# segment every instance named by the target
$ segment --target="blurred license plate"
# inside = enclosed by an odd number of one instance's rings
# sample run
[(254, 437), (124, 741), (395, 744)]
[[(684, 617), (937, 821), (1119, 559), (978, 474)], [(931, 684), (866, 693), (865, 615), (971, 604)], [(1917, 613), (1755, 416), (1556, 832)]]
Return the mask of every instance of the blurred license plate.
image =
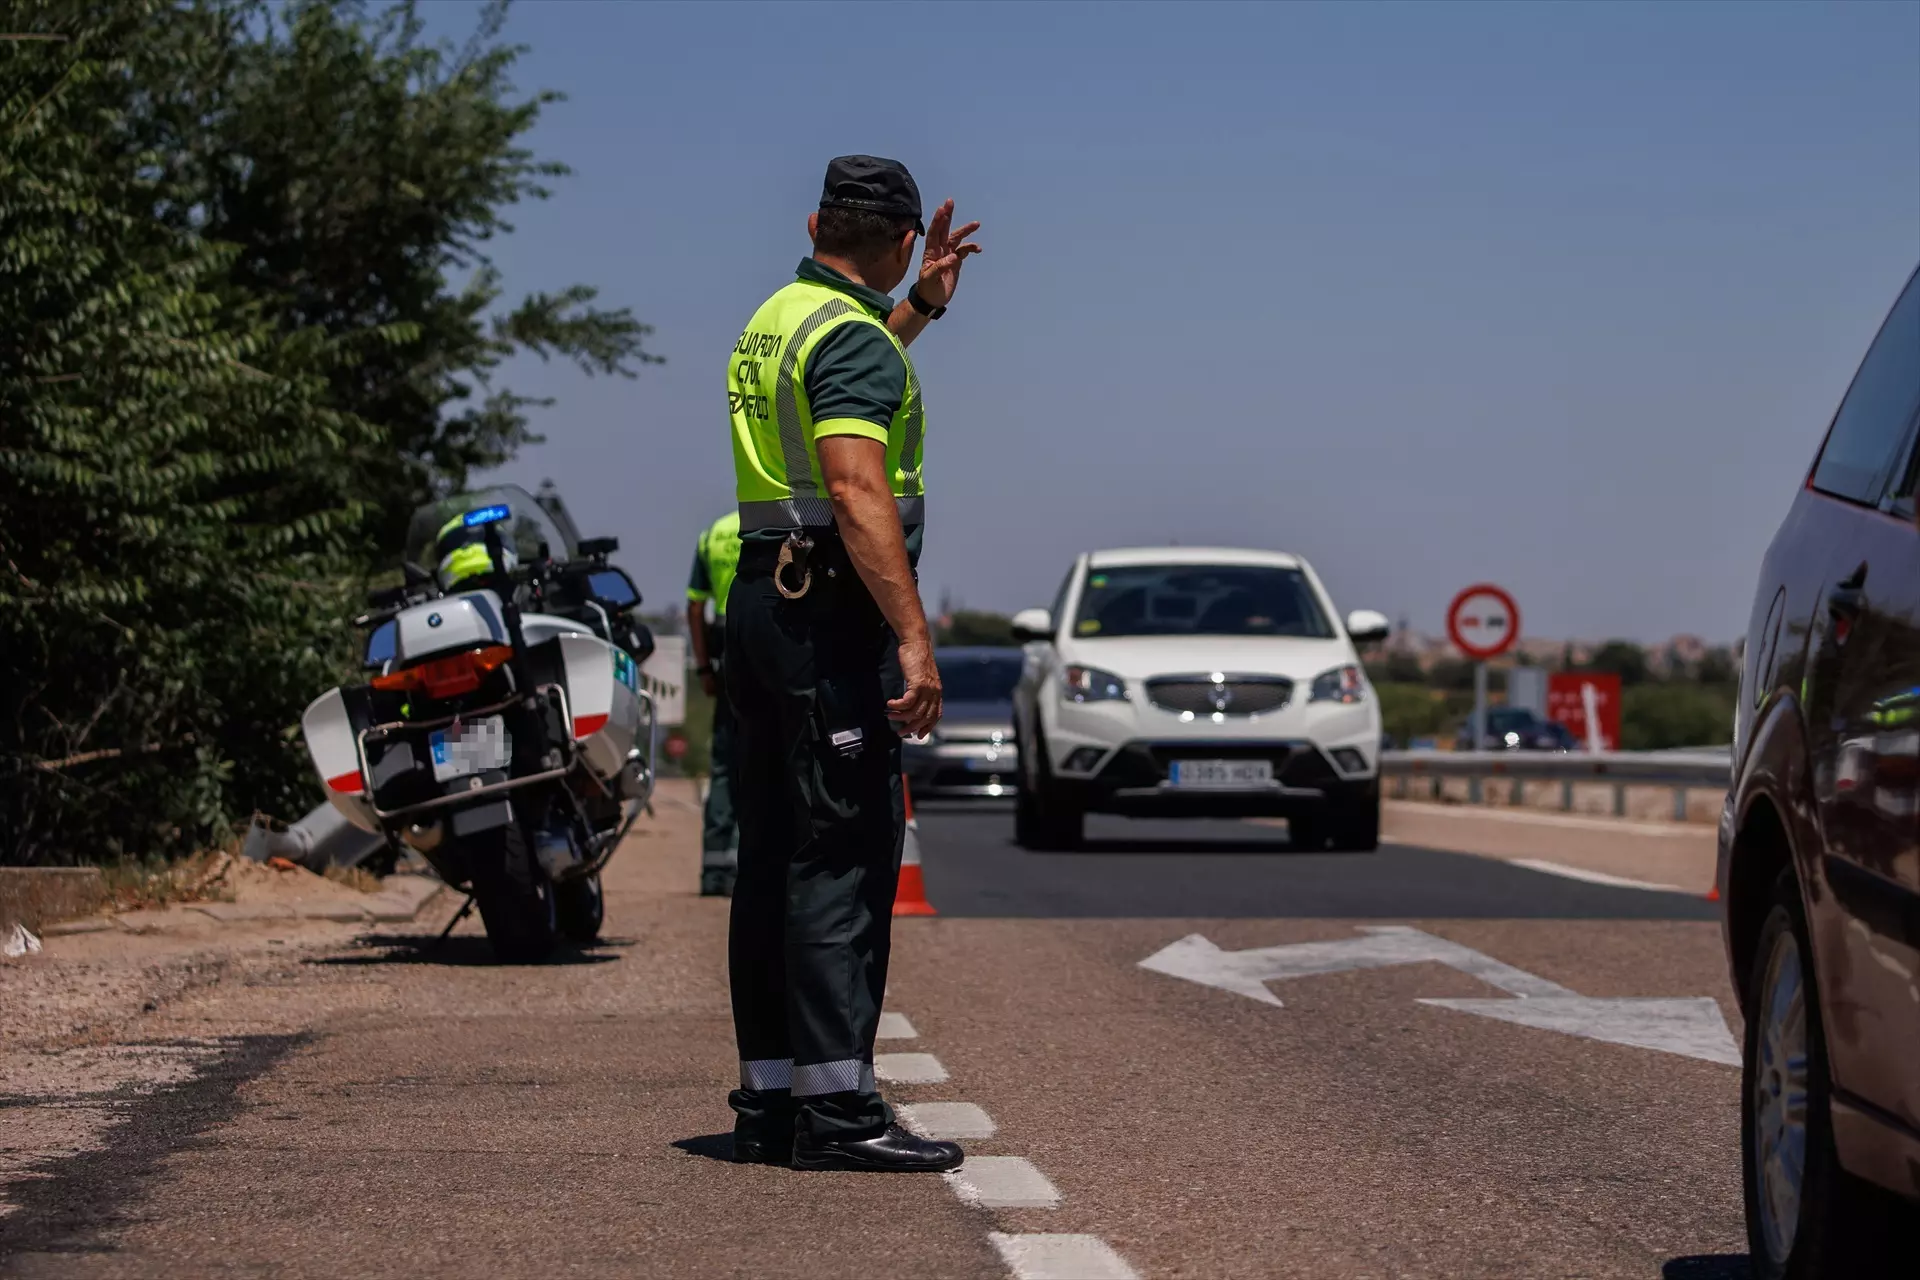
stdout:
[(511, 742), (502, 717), (494, 716), (432, 732), (429, 738), (434, 777), (438, 781), (506, 767), (511, 757)]
[(1171, 762), (1169, 778), (1171, 785), (1178, 787), (1243, 787), (1272, 783), (1273, 767), (1270, 760), (1182, 760)]

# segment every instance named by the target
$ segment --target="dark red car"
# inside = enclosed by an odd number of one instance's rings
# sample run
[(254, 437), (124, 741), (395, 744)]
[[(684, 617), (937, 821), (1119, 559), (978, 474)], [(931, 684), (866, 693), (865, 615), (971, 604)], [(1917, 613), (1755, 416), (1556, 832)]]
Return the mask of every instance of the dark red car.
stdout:
[(1920, 277), (1917, 271), (1894, 305), (1846, 393), (1811, 471), (1765, 556), (1749, 626), (1735, 727), (1733, 786), (1721, 821), (1719, 875), (1725, 942), (1746, 1018), (1742, 1105), (1743, 1158), (1753, 1273), (1757, 1279), (1920, 1275), (1920, 534), (1914, 493), (1920, 469)]

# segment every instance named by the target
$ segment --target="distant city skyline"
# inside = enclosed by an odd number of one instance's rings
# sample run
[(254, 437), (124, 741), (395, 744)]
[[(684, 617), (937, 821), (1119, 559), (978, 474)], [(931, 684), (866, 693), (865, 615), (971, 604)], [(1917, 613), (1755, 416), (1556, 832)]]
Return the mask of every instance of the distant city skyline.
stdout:
[[(1282, 547), (1309, 557), (1343, 609), (1372, 607), (1436, 633), (1454, 590), (1487, 579), (1515, 593), (1529, 633), (1650, 639), (1685, 632), (1727, 641), (1743, 631), (1759, 560), (1876, 325), (1920, 255), (1920, 5), (1567, 5), (984, 6), (956, 24), (949, 6), (852, 10), (813, 6), (592, 5), (548, 2), (515, 9), (506, 34), (532, 46), (516, 79), (568, 92), (528, 139), (538, 154), (575, 165), (552, 201), (513, 210), (517, 232), (492, 246), (511, 290), (590, 282), (652, 324), (666, 364), (629, 383), (519, 359), (503, 372), (522, 390), (557, 398), (534, 422), (549, 438), (502, 474), (529, 485), (552, 476), (591, 532), (615, 533), (652, 610), (680, 600), (696, 534), (733, 498), (721, 381), (726, 353), (751, 309), (790, 275), (828, 156), (853, 150), (896, 156), (985, 227), (952, 309), (913, 349), (929, 403), (926, 589), (1000, 611), (1046, 602), (1077, 551), (1164, 542)], [(858, 15), (871, 76), (850, 73), (838, 32)], [(443, 3), (427, 15), (450, 38), (465, 33), (473, 8)]]

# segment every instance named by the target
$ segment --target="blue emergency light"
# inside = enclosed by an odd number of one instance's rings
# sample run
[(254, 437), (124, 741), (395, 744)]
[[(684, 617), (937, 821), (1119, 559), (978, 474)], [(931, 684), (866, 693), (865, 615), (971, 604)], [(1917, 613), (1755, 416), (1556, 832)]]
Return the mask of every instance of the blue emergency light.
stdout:
[(463, 519), (464, 526), (472, 528), (509, 519), (511, 514), (509, 506), (504, 505), (494, 505), (468, 512)]

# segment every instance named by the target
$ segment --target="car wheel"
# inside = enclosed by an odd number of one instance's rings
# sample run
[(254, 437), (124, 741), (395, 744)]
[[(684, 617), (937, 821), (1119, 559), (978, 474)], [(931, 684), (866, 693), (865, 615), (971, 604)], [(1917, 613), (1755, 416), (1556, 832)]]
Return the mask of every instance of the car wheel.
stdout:
[(1891, 1195), (1848, 1174), (1839, 1163), (1831, 1124), (1831, 1085), (1818, 992), (1797, 881), (1790, 870), (1780, 875), (1749, 971), (1741, 1100), (1743, 1177), (1752, 1271), (1756, 1280), (1816, 1280), (1820, 1277), (1881, 1275), (1906, 1213)]
[(1380, 817), (1380, 797), (1376, 787), (1360, 798), (1344, 804), (1334, 811), (1329, 826), (1330, 843), (1333, 850), (1340, 852), (1372, 852), (1377, 850), (1379, 843)]
[(1034, 759), (1034, 779), (1030, 784), (1024, 768), (1020, 772), (1015, 807), (1015, 841), (1023, 847), (1035, 851), (1062, 851), (1077, 848), (1082, 842), (1084, 830), (1084, 813), (1064, 800), (1053, 780), (1044, 742), (1036, 732), (1031, 746), (1032, 756), (1027, 755), (1029, 745), (1020, 743), (1021, 759)]
[(1291, 848), (1297, 852), (1320, 852), (1326, 848), (1330, 839), (1328, 822), (1325, 815), (1288, 816), (1288, 837)]

